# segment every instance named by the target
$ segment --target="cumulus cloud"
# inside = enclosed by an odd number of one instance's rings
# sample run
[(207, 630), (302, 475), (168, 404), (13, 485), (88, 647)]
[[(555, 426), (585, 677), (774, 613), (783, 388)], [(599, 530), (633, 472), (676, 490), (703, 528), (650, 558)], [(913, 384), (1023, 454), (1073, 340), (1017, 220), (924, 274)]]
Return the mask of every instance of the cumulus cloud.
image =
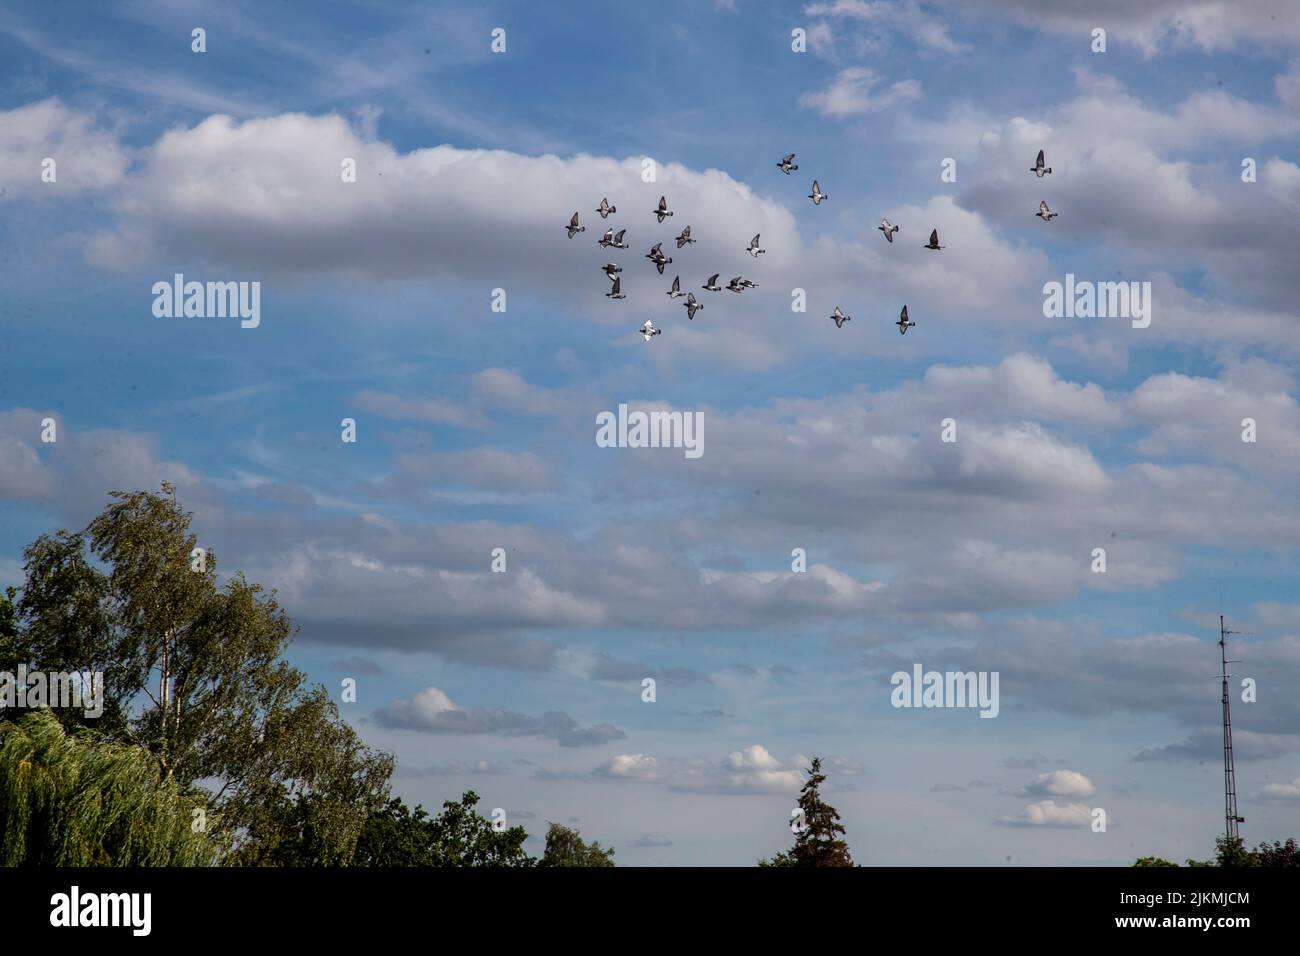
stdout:
[(571, 717), (560, 711), (548, 711), (536, 718), (503, 708), (483, 709), (465, 709), (456, 704), (439, 688), (430, 686), (411, 697), (394, 701), (374, 712), (374, 718), (381, 726), (439, 734), (492, 734), (510, 737), (544, 737), (554, 739), (563, 747), (574, 747), (600, 744), (627, 737), (624, 732), (608, 723), (601, 723), (589, 728), (582, 728)]
[(1091, 809), (1087, 804), (1077, 803), (1059, 804), (1052, 800), (1044, 800), (1026, 805), (1017, 815), (1000, 818), (998, 823), (1005, 826), (1035, 828), (1069, 828), (1088, 827), (1091, 823)]
[[(98, 190), (119, 184), (126, 173), (130, 160), (128, 151), (121, 146), (113, 132), (99, 128), (94, 115), (68, 108), (56, 97), (0, 113), (0, 200), (54, 198), (74, 195), (85, 190)], [(43, 163), (46, 158), (55, 160), (55, 182), (42, 180)]]
[(1090, 796), (1097, 790), (1092, 782), (1083, 774), (1069, 769), (1062, 769), (1041, 774), (1030, 784), (1024, 788), (1024, 796), (1063, 796), (1067, 797)]

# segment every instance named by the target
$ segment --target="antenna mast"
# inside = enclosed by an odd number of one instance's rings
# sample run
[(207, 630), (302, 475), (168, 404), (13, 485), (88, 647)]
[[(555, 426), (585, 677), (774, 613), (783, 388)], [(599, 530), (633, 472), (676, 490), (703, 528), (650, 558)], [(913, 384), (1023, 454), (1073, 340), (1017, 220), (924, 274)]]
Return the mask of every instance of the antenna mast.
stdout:
[(1238, 824), (1246, 821), (1243, 817), (1238, 816), (1236, 794), (1235, 769), (1232, 740), (1230, 709), (1228, 664), (1240, 662), (1229, 660), (1226, 655), (1226, 639), (1229, 634), (1241, 633), (1226, 628), (1224, 617), (1220, 614), (1221, 638), (1220, 642), (1222, 666), (1222, 710), (1225, 786), (1225, 835), (1231, 848), (1240, 840)]

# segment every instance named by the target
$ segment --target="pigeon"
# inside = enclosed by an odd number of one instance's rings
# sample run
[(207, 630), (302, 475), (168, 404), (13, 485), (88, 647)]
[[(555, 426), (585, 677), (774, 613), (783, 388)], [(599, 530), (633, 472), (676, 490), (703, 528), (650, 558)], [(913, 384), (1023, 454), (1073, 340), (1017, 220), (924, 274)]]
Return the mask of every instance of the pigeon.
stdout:
[(1049, 167), (1045, 167), (1045, 156), (1044, 151), (1040, 149), (1037, 156), (1035, 166), (1031, 167), (1030, 171), (1035, 173), (1040, 179), (1046, 174), (1050, 174), (1053, 170)]
[(613, 239), (612, 248), (625, 249), (629, 247), (624, 240), (626, 229), (618, 230)]
[(693, 293), (688, 293), (687, 300), (684, 305), (688, 313), (688, 320), (693, 320), (694, 314), (705, 307), (696, 301)]
[(639, 330), (643, 336), (645, 341), (649, 342), (652, 336), (661, 334), (662, 330), (654, 328), (651, 320), (647, 319), (643, 326)]
[(747, 249), (750, 255), (755, 258), (759, 255), (765, 253), (766, 250), (759, 247), (760, 234), (756, 234), (751, 241)]
[(929, 242), (923, 247), (932, 250), (939, 250), (945, 248), (945, 247), (939, 244), (939, 240), (937, 230), (937, 228), (932, 230)]
[(845, 322), (850, 321), (852, 317), (842, 313), (841, 309), (837, 305), (830, 317), (835, 323), (838, 328), (842, 328)]
[(572, 239), (577, 233), (585, 231), (585, 227), (579, 225), (579, 213), (575, 211), (567, 228), (568, 238)]
[(661, 196), (657, 209), (654, 212), (657, 218), (658, 222), (662, 223), (666, 217), (671, 217), (674, 213), (668, 210), (665, 196)]
[(785, 156), (776, 166), (785, 174), (788, 175), (793, 171), (799, 169), (798, 165), (792, 163), (796, 155), (792, 153)]
[(1040, 201), (1040, 205), (1038, 213), (1035, 214), (1045, 221), (1049, 221), (1059, 215), (1060, 213), (1052, 212), (1045, 201)]
[(670, 258), (665, 258), (661, 249), (661, 243), (656, 243), (645, 257), (651, 260), (655, 265), (660, 275), (663, 274), (665, 265), (674, 261)]
[(717, 291), (721, 291), (721, 287), (716, 284), (720, 274), (715, 274), (710, 277), (702, 288), (706, 290), (715, 292)]
[(602, 219), (606, 219), (608, 215), (617, 211), (615, 207), (608, 204), (607, 198), (602, 198), (600, 205), (596, 211), (601, 217)]
[(883, 232), (886, 239), (891, 243), (893, 242), (893, 234), (900, 231), (900, 227), (891, 225), (887, 218), (883, 218), (878, 229)]
[(612, 299), (625, 299), (626, 295), (621, 293), (621, 279), (618, 277), (614, 277), (611, 291), (606, 293), (606, 296)]
[(740, 281), (741, 286), (747, 289), (757, 288), (757, 284), (747, 279), (742, 278)]
[(727, 287), (727, 289), (736, 293), (742, 293), (745, 289), (744, 280), (738, 276), (731, 279)]
[(691, 238), (691, 227), (688, 225), (676, 239), (676, 245), (678, 249), (682, 248), (685, 244), (691, 244), (695, 243), (695, 240)]
[(600, 240), (598, 240), (598, 245), (602, 247), (608, 247), (614, 244), (614, 230), (610, 228), (605, 231), (605, 232)]
[(621, 267), (613, 263), (607, 263), (603, 268), (603, 270), (609, 279), (614, 280), (617, 273), (622, 272)]
[(814, 202), (814, 205), (819, 205), (823, 200), (828, 198), (828, 196), (822, 193), (817, 180), (813, 181), (812, 190), (808, 197)]
[(678, 276), (674, 278), (671, 289), (667, 294), (672, 298), (676, 298), (682, 296), (683, 294), (680, 290), (680, 277)]
[(916, 323), (910, 321), (908, 314), (908, 310), (905, 304), (901, 310), (899, 322), (894, 323), (900, 327), (900, 334), (905, 335), (908, 328), (916, 326)]

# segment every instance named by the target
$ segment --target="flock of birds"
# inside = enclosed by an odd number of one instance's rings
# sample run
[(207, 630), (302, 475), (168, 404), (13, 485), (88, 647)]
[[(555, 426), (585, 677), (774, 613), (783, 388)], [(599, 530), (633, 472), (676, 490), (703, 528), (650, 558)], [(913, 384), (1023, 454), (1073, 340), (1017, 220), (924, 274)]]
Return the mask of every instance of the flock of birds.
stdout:
[[(757, 283), (741, 276), (734, 276), (725, 287), (717, 285), (721, 273), (714, 273), (701, 288), (710, 292), (726, 290), (739, 294), (758, 287)], [(667, 294), (674, 300), (685, 296), (684, 306), (690, 321), (704, 306), (692, 292), (682, 293), (679, 275), (674, 277)], [(625, 299), (620, 276), (622, 269), (617, 263), (608, 262), (602, 268), (612, 285), (606, 296), (614, 300)], [(615, 230), (610, 226), (597, 242), (602, 249), (629, 249), (625, 241), (626, 229)], [(673, 259), (662, 251), (662, 241), (654, 244), (645, 256), (655, 267), (661, 276)], [(1053, 171), (1045, 163), (1045, 151), (1039, 149), (1035, 164), (1030, 170), (1040, 179)], [(661, 196), (658, 205), (652, 212), (660, 224), (673, 215), (665, 196)], [(901, 228), (883, 217), (878, 228), (890, 244)], [(800, 168), (794, 162), (795, 154), (791, 153), (782, 158), (776, 167), (787, 176)], [(853, 318), (837, 305), (829, 317), (839, 330)], [(901, 335), (916, 326), (909, 318), (907, 305), (903, 304), (897, 323)], [(677, 250), (697, 242), (691, 235), (691, 228), (688, 224), (675, 239)], [(808, 198), (817, 206), (830, 197), (820, 190), (819, 182), (814, 178)], [(647, 319), (639, 331), (647, 343), (663, 331)], [(579, 211), (575, 211), (567, 227), (569, 240), (586, 229), (581, 225)], [(755, 259), (767, 251), (760, 246), (761, 234), (755, 234), (745, 249)], [(595, 211), (604, 221), (618, 210), (603, 197)], [(923, 249), (938, 251), (945, 248), (939, 241), (938, 229), (934, 227)], [(1045, 201), (1041, 201), (1036, 216), (1048, 222), (1060, 215), (1050, 209)]]

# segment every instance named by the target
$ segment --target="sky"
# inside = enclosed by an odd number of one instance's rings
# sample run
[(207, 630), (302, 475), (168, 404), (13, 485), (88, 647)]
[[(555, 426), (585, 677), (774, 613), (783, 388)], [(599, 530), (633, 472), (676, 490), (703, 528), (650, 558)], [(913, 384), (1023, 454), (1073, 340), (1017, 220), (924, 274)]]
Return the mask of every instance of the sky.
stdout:
[[(395, 793), (432, 808), (470, 788), (527, 830), (536, 855), (549, 820), (616, 847), (619, 865), (746, 866), (791, 844), (790, 814), (809, 759), (819, 755), (855, 861), (866, 865), (1127, 865), (1140, 855), (1207, 859), (1223, 826), (1218, 615), (1244, 634), (1230, 642), (1238, 791), (1246, 843), (1300, 836), (1300, 634), (1298, 622), (1300, 269), (1300, 23), (1293, 0), (880, 0), (604, 3), (14, 2), (0, 11), (0, 586), (23, 583), (23, 547), (42, 532), (85, 526), (115, 492), (172, 484), (220, 568), (271, 587), (300, 629), (289, 658), (339, 698), (341, 712), (369, 744), (396, 754)], [(622, 406), (698, 416), (703, 452), (598, 445), (597, 418)], [(999, 709), (894, 707), (892, 674), (924, 671), (998, 674)], [(260, 319), (156, 315), (153, 287), (186, 281), (260, 283)], [(1051, 283), (1136, 283), (1147, 315), (1057, 316), (1045, 307)], [(700, 289), (713, 273), (758, 283), (741, 294)], [(674, 275), (705, 307), (692, 320), (668, 291)], [(620, 264), (624, 300), (607, 299), (606, 261)], [(606, 227), (628, 230), (626, 251), (596, 245)], [(644, 257), (655, 242), (673, 259), (661, 277)], [(917, 327), (897, 333), (903, 304)], [(565, 235), (575, 209), (586, 232)]]

